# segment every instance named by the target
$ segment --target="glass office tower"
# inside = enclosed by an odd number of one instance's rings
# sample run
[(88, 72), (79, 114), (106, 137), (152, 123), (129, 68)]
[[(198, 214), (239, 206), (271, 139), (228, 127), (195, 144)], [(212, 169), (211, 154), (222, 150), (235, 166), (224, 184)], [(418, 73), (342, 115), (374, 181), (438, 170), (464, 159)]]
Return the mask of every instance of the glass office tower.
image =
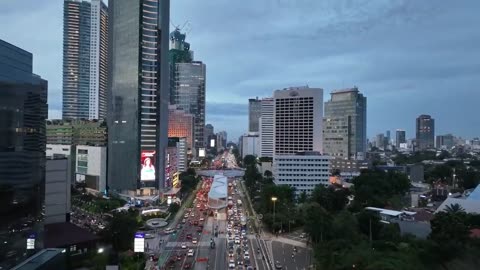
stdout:
[(27, 236), (35, 236), (37, 249), (42, 248), (42, 207), (44, 203), (45, 169), (45, 152), (46, 148), (45, 123), (48, 111), (47, 104), (47, 81), (32, 73), (32, 54), (8, 43), (0, 40), (0, 218), (0, 269), (9, 269), (30, 254), (35, 250), (27, 250)]
[(156, 195), (165, 188), (165, 152), (167, 147), (169, 86), (168, 49), (169, 31), (169, 0), (109, 0), (109, 61), (108, 112), (108, 184), (109, 188), (121, 193), (139, 196), (152, 196)]
[(106, 6), (102, 0), (64, 0), (63, 47), (63, 104), (62, 117), (65, 119), (104, 119), (106, 116), (107, 102), (106, 98), (107, 84), (107, 65), (108, 43), (108, 11)]

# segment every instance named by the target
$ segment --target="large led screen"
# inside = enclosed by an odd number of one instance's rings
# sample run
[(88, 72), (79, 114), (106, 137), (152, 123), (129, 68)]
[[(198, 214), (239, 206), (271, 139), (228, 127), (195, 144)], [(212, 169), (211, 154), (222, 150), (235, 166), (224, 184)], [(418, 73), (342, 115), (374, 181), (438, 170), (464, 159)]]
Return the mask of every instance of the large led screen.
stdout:
[(152, 150), (145, 150), (141, 152), (141, 178), (140, 176), (141, 181), (153, 181), (156, 179), (155, 172), (155, 154), (156, 152)]

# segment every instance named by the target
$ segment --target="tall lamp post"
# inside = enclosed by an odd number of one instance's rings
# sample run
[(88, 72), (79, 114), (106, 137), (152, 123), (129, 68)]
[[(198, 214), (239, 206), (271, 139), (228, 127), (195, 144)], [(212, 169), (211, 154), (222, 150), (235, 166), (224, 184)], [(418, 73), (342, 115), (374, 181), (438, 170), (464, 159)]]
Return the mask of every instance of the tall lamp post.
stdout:
[(272, 197), (271, 199), (273, 203), (273, 225), (275, 229), (275, 208), (276, 202), (278, 198), (276, 197)]

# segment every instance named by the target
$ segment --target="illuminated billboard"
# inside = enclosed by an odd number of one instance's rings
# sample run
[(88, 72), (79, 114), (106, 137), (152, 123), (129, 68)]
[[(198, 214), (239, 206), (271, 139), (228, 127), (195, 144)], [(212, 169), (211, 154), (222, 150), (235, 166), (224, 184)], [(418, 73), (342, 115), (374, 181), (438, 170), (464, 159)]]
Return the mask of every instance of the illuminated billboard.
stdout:
[(205, 148), (200, 148), (199, 151), (199, 157), (205, 157), (206, 152), (205, 154)]
[(215, 139), (211, 139), (210, 142), (210, 147), (215, 147)]
[(143, 253), (145, 249), (145, 234), (141, 232), (137, 232), (139, 233), (135, 233), (134, 244), (134, 252), (138, 252)]
[(143, 150), (141, 153), (141, 173), (140, 180), (143, 181), (153, 181), (156, 179), (155, 172), (155, 153), (157, 153), (153, 150)]

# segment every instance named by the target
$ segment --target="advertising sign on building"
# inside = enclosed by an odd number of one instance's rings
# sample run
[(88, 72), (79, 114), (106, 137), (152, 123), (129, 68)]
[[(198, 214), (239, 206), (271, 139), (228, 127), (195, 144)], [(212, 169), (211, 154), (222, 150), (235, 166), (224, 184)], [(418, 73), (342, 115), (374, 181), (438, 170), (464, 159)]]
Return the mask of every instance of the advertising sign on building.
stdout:
[(141, 153), (141, 178), (140, 176), (141, 181), (153, 181), (156, 179), (155, 174), (155, 153), (157, 153), (153, 150), (143, 150)]
[(28, 250), (32, 250), (35, 249), (35, 237), (36, 235), (32, 233), (33, 234), (29, 234), (27, 238), (27, 245), (26, 249)]
[(206, 152), (205, 154), (205, 148), (200, 148), (199, 151), (199, 157), (205, 157)]
[(145, 249), (145, 243), (144, 238), (145, 240), (145, 234), (143, 233), (138, 232), (135, 234), (134, 245), (134, 252), (139, 252), (143, 253)]

